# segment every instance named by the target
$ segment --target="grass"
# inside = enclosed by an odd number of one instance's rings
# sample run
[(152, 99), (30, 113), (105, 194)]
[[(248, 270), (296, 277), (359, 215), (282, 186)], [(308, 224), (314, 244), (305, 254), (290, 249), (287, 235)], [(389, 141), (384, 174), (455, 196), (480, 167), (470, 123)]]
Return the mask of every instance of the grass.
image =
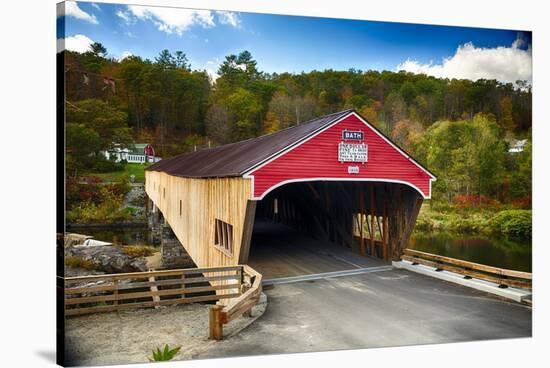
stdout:
[(124, 170), (120, 171), (111, 172), (105, 173), (95, 173), (91, 172), (86, 174), (88, 175), (100, 177), (104, 182), (122, 182), (125, 178), (129, 181), (130, 176), (134, 175), (136, 183), (145, 183), (145, 175), (144, 170), (151, 164), (145, 164), (129, 163), (125, 165)]

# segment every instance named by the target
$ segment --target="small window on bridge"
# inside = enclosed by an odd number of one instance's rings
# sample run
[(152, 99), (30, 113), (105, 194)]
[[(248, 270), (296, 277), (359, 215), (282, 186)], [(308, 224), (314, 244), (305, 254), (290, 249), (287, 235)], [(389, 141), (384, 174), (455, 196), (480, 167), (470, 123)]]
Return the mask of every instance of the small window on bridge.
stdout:
[(233, 226), (225, 222), (215, 218), (215, 246), (219, 249), (231, 255), (233, 254)]
[(179, 200), (179, 214), (181, 218), (182, 215), (182, 200)]
[(163, 197), (165, 200), (166, 196), (166, 188), (163, 188)]

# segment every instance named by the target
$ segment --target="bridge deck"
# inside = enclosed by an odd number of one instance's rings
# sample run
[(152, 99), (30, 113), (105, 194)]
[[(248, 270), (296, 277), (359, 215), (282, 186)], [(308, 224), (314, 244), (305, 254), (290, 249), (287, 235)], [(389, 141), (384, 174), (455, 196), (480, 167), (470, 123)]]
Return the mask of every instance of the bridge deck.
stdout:
[(361, 256), (344, 247), (314, 239), (298, 232), (291, 228), (275, 222), (257, 219), (254, 225), (250, 254), (248, 264), (259, 272), (267, 279), (340, 271), (380, 266), (388, 264), (379, 259)]

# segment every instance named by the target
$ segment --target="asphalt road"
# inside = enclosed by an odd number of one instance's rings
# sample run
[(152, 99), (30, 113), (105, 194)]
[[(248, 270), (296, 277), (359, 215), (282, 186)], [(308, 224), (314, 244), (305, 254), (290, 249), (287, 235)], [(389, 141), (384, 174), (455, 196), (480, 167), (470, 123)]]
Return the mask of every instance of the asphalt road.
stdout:
[(532, 332), (532, 316), (530, 307), (503, 300), (482, 292), (410, 272), (406, 270), (391, 270), (359, 275), (282, 285), (276, 285), (265, 291), (269, 303), (265, 314), (238, 334), (218, 343), (215, 349), (210, 349), (194, 358), (201, 358), (303, 352), (457, 342), (492, 339), (530, 337)]

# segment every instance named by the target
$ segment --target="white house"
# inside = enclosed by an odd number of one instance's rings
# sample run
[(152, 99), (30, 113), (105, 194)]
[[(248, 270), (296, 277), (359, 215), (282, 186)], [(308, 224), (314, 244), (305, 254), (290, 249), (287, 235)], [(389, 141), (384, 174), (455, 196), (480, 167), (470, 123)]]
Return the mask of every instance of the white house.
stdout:
[(509, 153), (519, 153), (524, 151), (525, 146), (527, 142), (527, 139), (522, 139), (524, 140), (512, 140), (510, 143), (510, 147), (508, 150)]
[(155, 163), (161, 160), (161, 158), (155, 155), (154, 147), (150, 144), (144, 143), (138, 143), (128, 148), (121, 148), (119, 144), (114, 144), (114, 148), (107, 151), (102, 151), (102, 153), (107, 159), (112, 160), (116, 162), (120, 162), (124, 160), (130, 163)]

